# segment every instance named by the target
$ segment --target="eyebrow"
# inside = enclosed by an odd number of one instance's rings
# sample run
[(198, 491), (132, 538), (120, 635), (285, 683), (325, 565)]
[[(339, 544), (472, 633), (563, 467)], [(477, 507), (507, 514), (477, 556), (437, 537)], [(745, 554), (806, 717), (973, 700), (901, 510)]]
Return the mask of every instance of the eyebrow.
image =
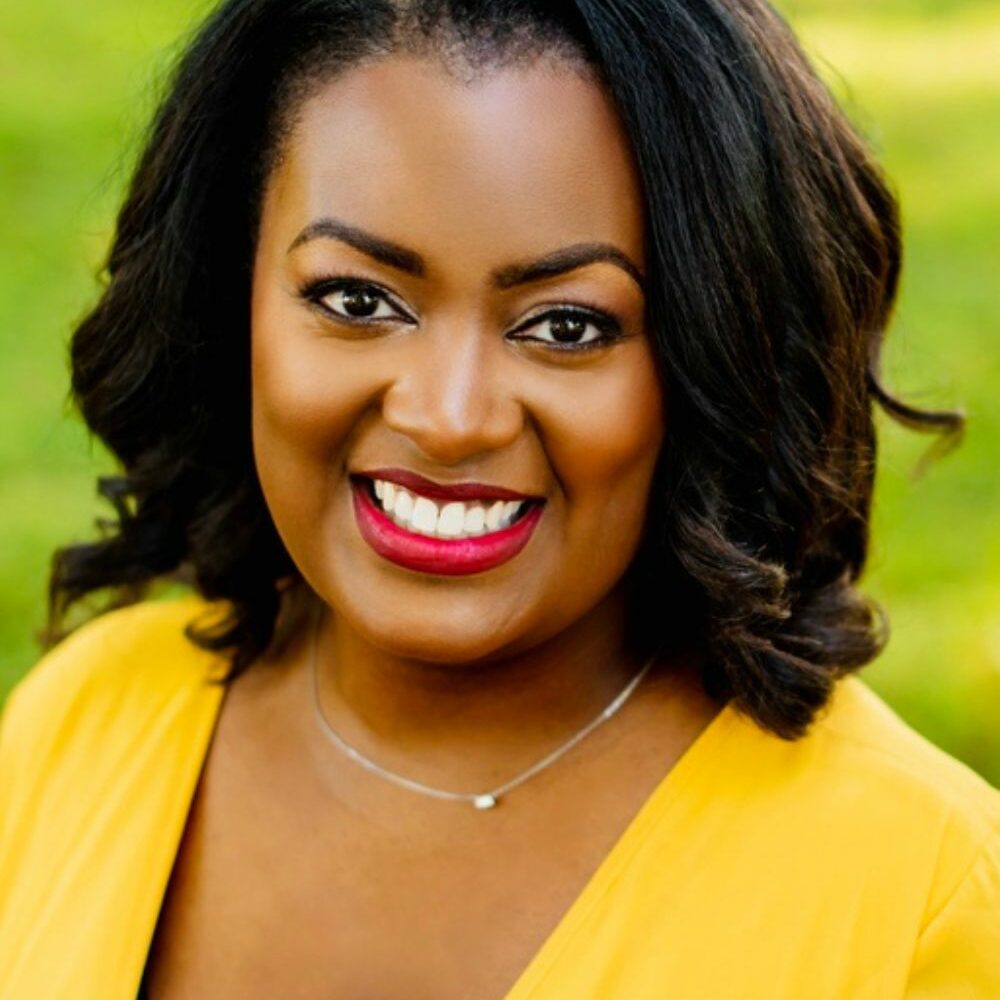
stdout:
[[(622, 269), (645, 291), (645, 278), (640, 268), (619, 248), (607, 242), (582, 242), (553, 251), (533, 261), (511, 264), (491, 272), (491, 282), (496, 288), (505, 289), (560, 275), (596, 262), (606, 262)], [(314, 221), (302, 230), (289, 247), (288, 254), (306, 243), (319, 239), (334, 239), (347, 244), (382, 264), (420, 278), (426, 277), (427, 269), (426, 262), (421, 255), (407, 248), (337, 219), (327, 217)]]

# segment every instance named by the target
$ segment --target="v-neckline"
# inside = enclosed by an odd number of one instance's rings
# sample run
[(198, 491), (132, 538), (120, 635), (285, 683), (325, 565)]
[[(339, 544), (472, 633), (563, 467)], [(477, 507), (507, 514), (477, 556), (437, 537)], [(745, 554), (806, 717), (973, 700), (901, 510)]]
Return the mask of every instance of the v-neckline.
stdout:
[[(640, 806), (572, 901), (564, 911), (507, 992), (496, 1000), (530, 1000), (548, 975), (581, 923), (603, 898), (682, 790), (707, 763), (715, 758), (714, 749), (735, 727), (739, 716), (728, 701), (715, 714), (671, 766)], [(183, 781), (175, 784), (180, 821), (169, 825), (178, 832), (169, 842), (161, 877), (149, 883), (159, 887), (159, 899), (152, 925), (142, 937), (145, 943), (137, 990), (138, 1000), (145, 1000), (145, 976), (163, 905), (200, 781), (208, 759), (229, 688), (227, 684), (222, 692), (215, 690), (214, 711), (207, 715), (201, 739), (202, 753), (190, 756), (195, 763)]]
[(662, 820), (683, 789), (708, 763), (716, 758), (714, 750), (735, 727), (740, 719), (731, 703), (727, 701), (674, 762), (632, 817), (579, 892), (560, 917), (506, 994), (496, 1000), (530, 1000), (546, 979), (586, 918), (603, 899), (653, 830)]

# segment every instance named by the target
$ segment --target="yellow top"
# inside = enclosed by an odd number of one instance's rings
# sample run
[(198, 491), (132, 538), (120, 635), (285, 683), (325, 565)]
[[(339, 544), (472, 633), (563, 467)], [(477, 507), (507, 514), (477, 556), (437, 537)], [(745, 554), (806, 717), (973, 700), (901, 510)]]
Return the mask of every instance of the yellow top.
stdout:
[[(729, 706), (718, 714), (653, 792), (504, 1000), (833, 1000), (998, 1000), (1000, 988), (1000, 792), (904, 724), (859, 678), (841, 681), (830, 707), (801, 741), (787, 742), (767, 734)], [(222, 687), (205, 682), (222, 661), (183, 638), (182, 625), (213, 606), (189, 598), (142, 604), (96, 618), (48, 653), (11, 694), (0, 723), (0, 1000), (134, 1000), (190, 804), (221, 703)]]

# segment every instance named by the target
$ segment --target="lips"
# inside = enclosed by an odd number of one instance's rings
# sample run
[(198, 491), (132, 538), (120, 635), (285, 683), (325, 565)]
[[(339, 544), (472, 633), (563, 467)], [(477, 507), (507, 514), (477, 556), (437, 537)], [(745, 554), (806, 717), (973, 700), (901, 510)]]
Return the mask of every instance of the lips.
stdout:
[(516, 492), (499, 486), (474, 482), (467, 482), (455, 484), (443, 484), (435, 482), (409, 470), (394, 468), (381, 468), (358, 472), (355, 476), (375, 481), (380, 480), (395, 483), (415, 493), (431, 499), (487, 501), (494, 500), (541, 500), (538, 496)]
[(352, 476), (353, 507), (360, 534), (377, 554), (396, 564), (420, 572), (448, 575), (466, 575), (485, 571), (511, 560), (527, 545), (541, 517), (545, 500), (503, 488), (475, 483), (441, 485), (404, 470), (373, 470), (377, 475), (370, 477), (368, 473)]

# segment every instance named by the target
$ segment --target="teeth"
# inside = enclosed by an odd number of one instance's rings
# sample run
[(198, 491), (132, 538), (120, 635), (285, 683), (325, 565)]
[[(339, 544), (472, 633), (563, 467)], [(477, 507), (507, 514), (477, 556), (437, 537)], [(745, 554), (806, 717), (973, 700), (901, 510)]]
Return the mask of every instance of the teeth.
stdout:
[(466, 509), (462, 529), (462, 533), (470, 535), (475, 535), (483, 533), (485, 529), (485, 509), (479, 504)]
[(412, 527), (421, 533), (431, 535), (438, 529), (439, 514), (436, 504), (432, 501), (423, 497), (418, 497), (415, 502), (410, 520)]
[(436, 532), (442, 537), (456, 537), (463, 532), (465, 516), (465, 504), (461, 502), (453, 502), (445, 505), (441, 510)]
[(415, 506), (413, 495), (406, 491), (401, 489), (397, 489), (395, 500), (392, 511), (397, 522), (404, 526), (410, 526), (411, 517)]
[(428, 498), (417, 495), (393, 483), (375, 479), (374, 493), (385, 513), (401, 526), (415, 533), (427, 536), (453, 539), (471, 537), (506, 528), (513, 522), (522, 507), (522, 501), (497, 501), (487, 506), (477, 502), (451, 502), (439, 504)]
[(488, 531), (496, 530), (500, 523), (504, 513), (505, 505), (503, 501), (497, 501), (485, 512), (485, 526)]

